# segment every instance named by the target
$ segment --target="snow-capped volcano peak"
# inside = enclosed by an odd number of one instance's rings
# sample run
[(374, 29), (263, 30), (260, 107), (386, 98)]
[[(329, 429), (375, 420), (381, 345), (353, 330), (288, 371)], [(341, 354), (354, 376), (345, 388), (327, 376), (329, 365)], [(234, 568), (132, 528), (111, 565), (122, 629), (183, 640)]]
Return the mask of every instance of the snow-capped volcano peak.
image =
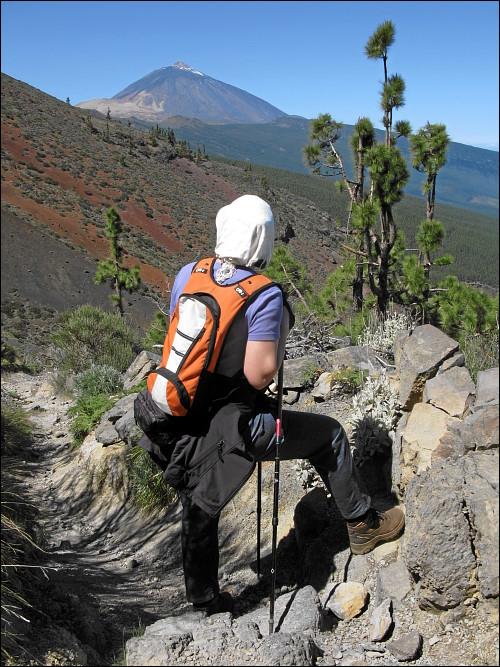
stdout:
[(245, 91), (219, 81), (192, 68), (182, 61), (177, 61), (175, 64), (155, 70), (131, 84), (111, 98), (101, 98), (78, 104), (83, 109), (95, 109), (106, 115), (108, 107), (113, 117), (122, 118), (134, 117), (148, 122), (163, 123), (173, 116), (181, 116), (185, 118), (198, 119), (205, 123), (260, 122), (267, 122), (286, 115), (284, 112)]
[(171, 66), (185, 71), (188, 71), (201, 76), (204, 76), (203, 73), (188, 66), (188, 65), (181, 61), (178, 61)]

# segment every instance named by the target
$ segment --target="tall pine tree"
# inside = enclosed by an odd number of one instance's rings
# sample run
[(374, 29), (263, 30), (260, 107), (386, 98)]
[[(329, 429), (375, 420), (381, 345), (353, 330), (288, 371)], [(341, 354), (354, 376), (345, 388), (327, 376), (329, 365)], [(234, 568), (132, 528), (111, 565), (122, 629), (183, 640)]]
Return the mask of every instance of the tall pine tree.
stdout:
[(110, 296), (111, 301), (116, 307), (120, 315), (124, 316), (122, 293), (124, 289), (131, 293), (139, 287), (141, 279), (139, 264), (130, 269), (122, 265), (123, 253), (123, 249), (120, 242), (120, 238), (123, 231), (123, 227), (120, 216), (114, 207), (110, 207), (106, 213), (107, 225), (105, 232), (110, 242), (110, 257), (99, 262), (97, 271), (93, 281), (98, 284), (109, 280), (114, 290), (114, 294)]

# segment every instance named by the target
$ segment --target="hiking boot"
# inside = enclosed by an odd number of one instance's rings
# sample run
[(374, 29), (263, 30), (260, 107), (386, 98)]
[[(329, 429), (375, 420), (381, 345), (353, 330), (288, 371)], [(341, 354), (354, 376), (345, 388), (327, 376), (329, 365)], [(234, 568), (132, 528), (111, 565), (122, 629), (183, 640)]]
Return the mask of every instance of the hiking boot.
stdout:
[(364, 517), (357, 522), (348, 522), (347, 525), (351, 551), (356, 555), (361, 555), (366, 554), (373, 550), (377, 545), (394, 540), (403, 532), (405, 523), (405, 516), (402, 510), (398, 507), (394, 507), (384, 511), (380, 511), (370, 508)]
[(209, 616), (220, 613), (229, 612), (233, 612), (234, 604), (231, 594), (227, 592), (219, 593), (212, 601), (193, 605), (196, 611), (205, 611), (208, 617)]

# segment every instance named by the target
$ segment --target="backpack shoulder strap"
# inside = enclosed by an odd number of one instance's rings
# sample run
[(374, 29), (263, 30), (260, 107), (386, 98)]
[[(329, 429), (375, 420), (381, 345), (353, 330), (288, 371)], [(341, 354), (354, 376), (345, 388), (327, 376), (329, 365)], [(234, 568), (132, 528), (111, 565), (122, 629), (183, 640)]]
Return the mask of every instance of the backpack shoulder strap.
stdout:
[(295, 321), (293, 310), (287, 299), (286, 292), (281, 285), (262, 274), (254, 274), (235, 283), (220, 286), (213, 277), (213, 266), (216, 260), (215, 256), (199, 260), (193, 267), (191, 275), (183, 290), (183, 294), (207, 293), (213, 295), (231, 320), (240, 309), (243, 304), (247, 305), (263, 291), (272, 286), (278, 287), (281, 291), (283, 296), (283, 303), (290, 315), (290, 329)]
[(184, 294), (192, 294), (201, 293), (210, 294), (224, 307), (229, 303), (233, 302), (238, 310), (240, 305), (263, 288), (276, 284), (267, 277), (261, 274), (253, 274), (235, 283), (224, 285), (219, 285), (213, 277), (213, 266), (216, 260), (215, 258), (206, 258), (196, 263), (193, 268), (191, 275), (186, 284), (183, 291)]

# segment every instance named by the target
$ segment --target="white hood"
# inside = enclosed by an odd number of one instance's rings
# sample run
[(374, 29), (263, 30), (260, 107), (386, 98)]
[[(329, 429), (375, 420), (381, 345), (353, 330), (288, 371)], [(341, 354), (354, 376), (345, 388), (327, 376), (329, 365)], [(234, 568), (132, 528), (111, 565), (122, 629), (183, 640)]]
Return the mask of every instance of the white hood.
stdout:
[(215, 251), (217, 257), (231, 260), (236, 265), (260, 268), (264, 268), (269, 264), (274, 248), (274, 218), (270, 206), (262, 199), (254, 195), (243, 195), (228, 205), (220, 209), (216, 218), (217, 237)]

